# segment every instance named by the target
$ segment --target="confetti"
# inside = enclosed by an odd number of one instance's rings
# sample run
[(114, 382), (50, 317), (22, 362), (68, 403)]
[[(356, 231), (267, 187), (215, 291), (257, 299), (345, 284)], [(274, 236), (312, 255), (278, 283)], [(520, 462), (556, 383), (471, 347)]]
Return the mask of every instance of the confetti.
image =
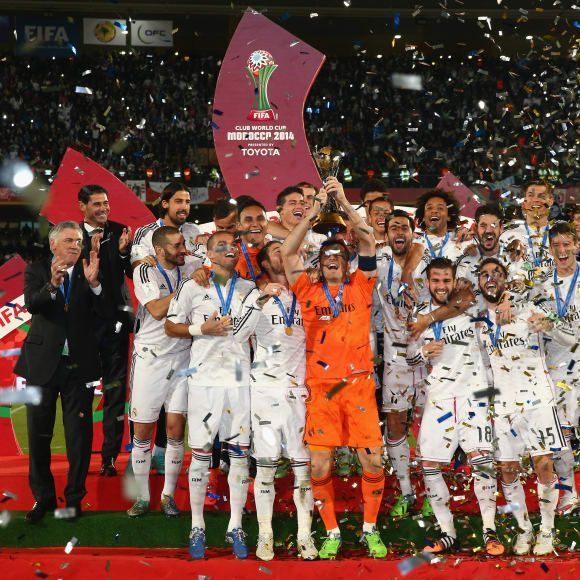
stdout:
[(11, 517), (11, 512), (10, 512), (6, 510), (0, 512), (0, 527), (2, 528), (6, 528), (9, 524), (11, 520), (12, 516)]
[(4, 358), (14, 356), (19, 356), (21, 353), (21, 349), (18, 348), (14, 349), (0, 350), (0, 358)]
[(55, 519), (73, 519), (77, 516), (77, 511), (75, 507), (67, 507), (65, 508), (59, 508), (54, 511), (54, 515)]
[(23, 404), (37, 406), (42, 402), (42, 392), (40, 387), (32, 386), (27, 386), (26, 388), (22, 389), (5, 388), (0, 390), (0, 405), (6, 405)]
[(398, 570), (403, 576), (406, 575), (415, 569), (419, 567), (432, 561), (436, 556), (427, 552), (421, 552), (419, 555), (413, 556), (402, 561), (397, 565)]
[(448, 412), (437, 419), (438, 423), (441, 423), (447, 420), (453, 416), (453, 414), (452, 412)]
[(197, 372), (197, 368), (189, 368), (185, 369), (182, 369), (175, 372), (173, 376), (176, 378), (181, 377), (188, 377), (196, 373)]
[(394, 73), (391, 77), (391, 83), (393, 87), (397, 89), (419, 91), (423, 90), (422, 78), (420, 75), (412, 74), (408, 74)]
[(66, 554), (70, 554), (78, 542), (78, 540), (76, 537), (72, 537), (67, 543), (65, 548), (64, 551)]

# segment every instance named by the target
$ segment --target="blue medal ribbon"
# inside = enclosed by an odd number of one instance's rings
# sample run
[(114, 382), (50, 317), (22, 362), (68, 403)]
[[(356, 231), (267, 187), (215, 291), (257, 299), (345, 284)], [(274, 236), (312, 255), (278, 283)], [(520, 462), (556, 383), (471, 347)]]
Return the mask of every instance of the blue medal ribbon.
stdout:
[(288, 314), (284, 305), (278, 297), (274, 297), (274, 301), (278, 306), (282, 314), (284, 321), (285, 327), (289, 328), (293, 325), (295, 312), (297, 301), (296, 294), (292, 293), (293, 296), (292, 303), (289, 314)]
[[(65, 294), (64, 279), (59, 288), (61, 292), (65, 302), (65, 311), (68, 310), (72, 295), (73, 276), (69, 276), (69, 280), (68, 287)], [(66, 275), (68, 275), (68, 271), (67, 273)], [(73, 273), (74, 275), (74, 268)]]
[(323, 288), (328, 302), (331, 307), (333, 313), (333, 317), (336, 318), (340, 315), (340, 307), (342, 302), (342, 298), (344, 290), (346, 280), (341, 283), (336, 299), (336, 300), (332, 297), (327, 284), (325, 280), (323, 283)]
[(254, 282), (256, 282), (257, 278), (251, 262), (247, 248), (244, 242), (242, 240), (240, 243), (246, 264), (248, 268), (251, 277)]
[(387, 276), (387, 280), (388, 290), (394, 305), (399, 307), (404, 301), (401, 296), (406, 289), (406, 285), (400, 285), (397, 293), (397, 297), (393, 296), (392, 291), (392, 287), (394, 275), (394, 255), (390, 262)]
[[(442, 336), (443, 325), (443, 321), (438, 321), (440, 322), (434, 322), (430, 324), (430, 326), (433, 331), (434, 336), (436, 341), (440, 341)], [(430, 312), (434, 311), (433, 310), (432, 307), (432, 303), (431, 301), (430, 308)]]
[[(164, 268), (156, 258), (156, 264), (159, 271), (167, 282), (168, 288), (170, 293), (173, 293), (173, 287), (169, 276)], [(181, 279), (181, 273), (179, 268), (177, 265), (177, 287), (179, 286)]]
[(574, 294), (580, 272), (580, 266), (577, 264), (565, 301), (562, 302), (557, 273), (556, 269), (553, 276), (555, 291), (555, 295), (557, 311), (559, 317), (564, 319), (571, 301)]
[(496, 323), (495, 326), (495, 330), (491, 333), (494, 324), (489, 317), (489, 310), (486, 317), (472, 319), (472, 321), (476, 321), (481, 320), (486, 323), (490, 332), (489, 337), (490, 335), (490, 340), (493, 347), (495, 349), (500, 337), (501, 331), (501, 325)]
[(449, 239), (450, 234), (447, 232), (444, 238), (438, 253), (437, 255), (431, 242), (428, 237), (427, 233), (424, 234), (425, 240), (427, 244), (430, 254), (432, 258), (438, 258), (442, 257), (444, 249)]
[(231, 280), (231, 284), (230, 287), (226, 301), (225, 301), (221, 290), (220, 285), (215, 279), (215, 274), (216, 273), (212, 272), (211, 277), (219, 299), (221, 304), (221, 310), (222, 316), (228, 315), (230, 310), (238, 275), (234, 270)]
[(543, 236), (540, 248), (540, 255), (538, 256), (535, 255), (534, 246), (532, 239), (531, 233), (529, 227), (527, 223), (524, 223), (526, 229), (528, 244), (531, 255), (533, 262), (536, 267), (540, 266), (542, 261), (542, 254), (543, 250), (547, 247), (546, 245), (548, 237), (549, 229), (549, 225), (546, 225)]

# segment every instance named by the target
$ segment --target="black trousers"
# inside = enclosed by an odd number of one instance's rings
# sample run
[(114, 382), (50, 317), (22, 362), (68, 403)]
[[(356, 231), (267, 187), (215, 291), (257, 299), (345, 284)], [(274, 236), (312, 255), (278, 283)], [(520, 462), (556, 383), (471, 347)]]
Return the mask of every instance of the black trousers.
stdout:
[(104, 438), (101, 452), (103, 464), (116, 459), (121, 449), (123, 437), (127, 384), (128, 350), (129, 346), (129, 333), (128, 324), (124, 323), (119, 332), (115, 332), (116, 321), (110, 320), (100, 320), (97, 327), (97, 334), (99, 342), (99, 351), (103, 372), (103, 421), (102, 425)]
[(85, 483), (90, 463), (93, 431), (92, 406), (95, 388), (87, 388), (86, 383), (79, 380), (74, 367), (68, 357), (61, 357), (58, 367), (50, 381), (42, 387), (42, 400), (39, 406), (27, 406), (27, 423), (29, 443), (29, 483), (36, 501), (51, 509), (56, 508), (56, 493), (54, 480), (51, 470), (51, 444), (55, 423), (57, 400), (60, 393), (62, 407), (67, 456), (69, 464), (68, 478), (64, 493), (67, 506), (78, 506), (86, 493)]

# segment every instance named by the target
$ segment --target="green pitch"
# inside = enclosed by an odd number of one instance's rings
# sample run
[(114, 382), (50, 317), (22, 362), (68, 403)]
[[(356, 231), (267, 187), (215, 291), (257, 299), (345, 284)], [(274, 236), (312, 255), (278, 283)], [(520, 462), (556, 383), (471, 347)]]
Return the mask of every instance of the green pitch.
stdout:
[[(26, 416), (26, 409), (25, 405), (14, 405), (11, 410), (11, 417), (16, 437), (24, 454), (28, 454), (29, 450), (28, 443)], [(51, 447), (53, 453), (60, 454), (64, 454), (66, 451), (64, 433), (64, 429), (62, 419), (62, 407), (59, 399), (57, 405), (57, 412)], [(95, 399), (94, 407), (95, 409), (99, 399)]]
[[(167, 518), (158, 513), (151, 513), (139, 519), (131, 519), (122, 512), (86, 512), (75, 522), (56, 520), (48, 514), (38, 526), (25, 523), (23, 512), (12, 512), (12, 519), (6, 528), (0, 528), (0, 547), (27, 548), (58, 546), (64, 547), (73, 536), (79, 539), (79, 546), (103, 547), (186, 548), (191, 523), (188, 513), (178, 518)], [(392, 550), (401, 555), (421, 550), (425, 544), (425, 538), (437, 535), (432, 522), (407, 518), (398, 522), (381, 516), (379, 520), (379, 528), (384, 541)], [(481, 518), (465, 515), (455, 518), (462, 549), (481, 552)], [(274, 514), (274, 532), (278, 548), (295, 548), (296, 523), (294, 514)], [(207, 545), (213, 547), (227, 547), (224, 540), (229, 514), (225, 512), (206, 513)], [(362, 525), (360, 514), (351, 514), (340, 517), (345, 549), (361, 549), (358, 537)], [(568, 549), (577, 536), (578, 517), (569, 519), (557, 518), (559, 546), (563, 550)], [(254, 547), (257, 536), (257, 521), (254, 513), (244, 517), (244, 528), (248, 534), (248, 543)], [(511, 525), (511, 520), (501, 517), (498, 529), (501, 538), (507, 545), (515, 535), (513, 529), (506, 527), (506, 522)], [(316, 541), (322, 536), (323, 528), (317, 517), (314, 528)]]

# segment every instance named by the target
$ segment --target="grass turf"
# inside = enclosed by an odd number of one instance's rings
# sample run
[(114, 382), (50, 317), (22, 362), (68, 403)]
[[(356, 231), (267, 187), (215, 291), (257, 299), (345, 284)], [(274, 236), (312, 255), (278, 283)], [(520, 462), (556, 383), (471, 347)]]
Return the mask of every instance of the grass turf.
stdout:
[[(123, 512), (87, 512), (76, 521), (57, 520), (51, 515), (47, 515), (42, 522), (36, 525), (27, 524), (24, 519), (24, 512), (12, 512), (11, 522), (5, 527), (0, 529), (0, 546), (10, 548), (27, 548), (65, 546), (72, 537), (78, 538), (79, 546), (94, 547), (186, 548), (190, 525), (189, 513), (179, 518), (167, 518), (158, 513), (150, 513), (140, 519), (131, 519)], [(402, 555), (423, 548), (426, 538), (438, 537), (432, 521), (408, 518), (397, 521), (380, 516), (379, 529), (386, 544)], [(481, 532), (481, 519), (477, 516), (460, 515), (455, 519), (461, 545), (463, 549), (473, 550), (482, 545)], [(208, 547), (226, 547), (224, 540), (229, 514), (225, 512), (205, 513)], [(273, 520), (274, 534), (279, 547), (289, 549), (294, 545), (296, 530), (295, 517), (290, 514), (275, 514)], [(345, 549), (361, 548), (357, 538), (362, 525), (360, 514), (345, 514), (340, 520)], [(558, 519), (557, 523), (560, 549), (568, 549), (578, 537), (577, 527), (580, 523), (580, 518)], [(257, 521), (254, 513), (244, 516), (244, 528), (248, 535), (248, 543), (254, 547), (257, 537)], [(506, 543), (515, 536), (512, 519), (500, 515), (499, 535)], [(323, 529), (318, 517), (315, 525), (316, 539), (322, 535)]]
[[(22, 450), (23, 454), (28, 454), (29, 450), (26, 415), (26, 405), (16, 405), (11, 408), (10, 413), (15, 434)], [(59, 396), (57, 404), (55, 424), (51, 444), (51, 452), (57, 454), (64, 454), (66, 451), (62, 413), (61, 400)], [(93, 404), (94, 420), (101, 420), (102, 415), (102, 411), (95, 412), (100, 401), (100, 396), (94, 399)], [(185, 446), (186, 450), (190, 450), (187, 442), (188, 427), (186, 424)]]

